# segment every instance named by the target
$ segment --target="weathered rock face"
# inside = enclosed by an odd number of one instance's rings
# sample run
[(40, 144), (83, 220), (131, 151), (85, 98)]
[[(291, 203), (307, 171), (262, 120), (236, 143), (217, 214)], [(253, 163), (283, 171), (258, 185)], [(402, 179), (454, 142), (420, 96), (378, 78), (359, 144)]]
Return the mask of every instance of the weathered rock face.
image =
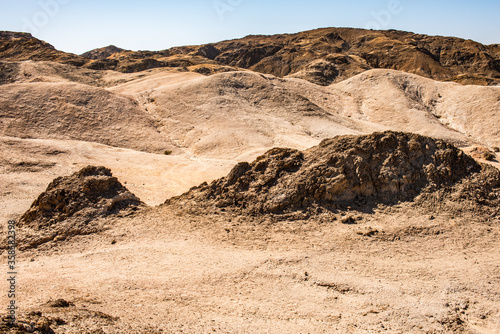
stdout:
[(494, 45), (486, 46), (474, 41), (451, 37), (429, 36), (394, 30), (379, 31), (345, 28), (324, 28), (288, 35), (258, 36), (250, 36), (240, 39), (215, 43), (214, 47), (219, 53), (214, 60), (223, 64), (241, 67), (268, 74), (279, 76), (291, 75), (324, 85), (343, 80), (369, 69), (376, 68), (393, 69), (416, 74), (438, 80), (452, 80), (466, 84), (493, 84), (499, 82), (500, 73), (498, 48)]
[(234, 208), (250, 213), (276, 213), (307, 209), (313, 206), (331, 209), (381, 202), (390, 203), (400, 200), (404, 201), (413, 199), (424, 191), (431, 191), (450, 186), (468, 176), (481, 171), (481, 166), (460, 150), (445, 142), (414, 134), (393, 132), (385, 132), (362, 136), (341, 136), (331, 139), (325, 140), (318, 146), (302, 152), (290, 149), (273, 149), (251, 163), (239, 163), (226, 177), (191, 190), (181, 200), (191, 199), (200, 205)]
[(34, 234), (26, 233), (27, 237), (21, 244), (25, 247), (34, 246), (57, 238), (64, 239), (73, 235), (94, 233), (99, 230), (94, 220), (99, 217), (117, 213), (123, 210), (134, 210), (143, 203), (130, 192), (112, 175), (110, 170), (104, 167), (88, 166), (70, 176), (57, 178), (51, 182), (47, 188), (34, 202), (31, 207), (21, 218), (19, 222), (20, 228), (30, 229)]

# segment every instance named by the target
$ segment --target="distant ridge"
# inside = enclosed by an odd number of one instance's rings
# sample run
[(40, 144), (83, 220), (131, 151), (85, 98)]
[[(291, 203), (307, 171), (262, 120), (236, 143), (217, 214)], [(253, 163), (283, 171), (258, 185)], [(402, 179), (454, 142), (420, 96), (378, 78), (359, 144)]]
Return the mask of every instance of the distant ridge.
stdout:
[(368, 70), (377, 68), (398, 70), (442, 81), (454, 81), (462, 84), (493, 85), (500, 83), (500, 48), (498, 44), (486, 45), (470, 40), (453, 37), (431, 36), (393, 30), (380, 31), (349, 28), (324, 28), (293, 34), (248, 36), (243, 38), (203, 45), (176, 47), (161, 51), (125, 51), (113, 45), (90, 51), (80, 56), (57, 51), (49, 44), (34, 38), (29, 34), (0, 32), (0, 61), (38, 60), (53, 61), (99, 70), (114, 70), (127, 73), (162, 67), (174, 67), (187, 68), (191, 66), (207, 65), (207, 68), (196, 68), (201, 74), (212, 74), (218, 72), (210, 70), (210, 66), (229, 66), (233, 68), (249, 69), (258, 72), (283, 77), (287, 76), (301, 78), (320, 85), (327, 85), (347, 79)]
[(114, 54), (126, 51), (125, 49), (120, 48), (113, 45), (109, 45), (109, 46), (101, 48), (94, 49), (90, 51), (84, 53), (80, 56), (90, 59), (94, 60), (99, 59), (104, 59)]

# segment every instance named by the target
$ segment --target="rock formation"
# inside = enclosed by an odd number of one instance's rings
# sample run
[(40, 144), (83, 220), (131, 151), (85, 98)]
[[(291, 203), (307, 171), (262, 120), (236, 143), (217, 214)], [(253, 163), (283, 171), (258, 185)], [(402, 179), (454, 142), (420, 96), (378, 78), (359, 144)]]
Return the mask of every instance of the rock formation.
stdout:
[(30, 230), (34, 233), (21, 243), (22, 247), (35, 246), (54, 239), (61, 240), (74, 235), (95, 233), (100, 229), (96, 224), (96, 219), (102, 216), (107, 216), (125, 210), (135, 210), (143, 204), (137, 197), (130, 192), (112, 175), (110, 170), (104, 167), (88, 166), (68, 177), (59, 177), (52, 181), (47, 188), (34, 202), (31, 207), (20, 219), (19, 226)]
[[(349, 207), (365, 210), (373, 207), (380, 203), (393, 204), (399, 201), (411, 201), (420, 195), (450, 189), (458, 183), (472, 176), (483, 173), (489, 173), (481, 186), (462, 187), (457, 199), (461, 197), (470, 199), (482, 192), (484, 196), (493, 195), (494, 202), (498, 204), (498, 189), (500, 182), (498, 170), (480, 165), (473, 159), (452, 145), (440, 140), (413, 134), (388, 131), (364, 136), (342, 136), (322, 141), (320, 145), (302, 152), (297, 150), (276, 148), (259, 157), (252, 163), (243, 162), (235, 166), (228, 176), (193, 189), (186, 194), (169, 202), (180, 201), (184, 204), (224, 208), (247, 214), (285, 213), (295, 211), (309, 211), (319, 207), (334, 211), (338, 209), (343, 210)], [(467, 195), (465, 189), (475, 189)]]

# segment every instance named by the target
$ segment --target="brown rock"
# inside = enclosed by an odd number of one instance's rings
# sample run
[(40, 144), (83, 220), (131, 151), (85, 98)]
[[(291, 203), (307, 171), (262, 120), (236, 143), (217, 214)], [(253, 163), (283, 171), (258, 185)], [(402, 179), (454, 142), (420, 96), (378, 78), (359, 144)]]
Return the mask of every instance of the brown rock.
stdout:
[(94, 221), (99, 217), (115, 214), (123, 210), (133, 210), (142, 205), (141, 201), (131, 193), (112, 175), (110, 170), (104, 167), (88, 166), (68, 177), (59, 177), (52, 181), (47, 188), (34, 202), (31, 207), (20, 219), (19, 226), (34, 231), (33, 236), (25, 232), (26, 238), (20, 242), (22, 248), (32, 247), (53, 240), (61, 241), (74, 235), (95, 233), (100, 230), (99, 226)]
[[(251, 214), (284, 213), (299, 210), (314, 210), (315, 206), (330, 209), (374, 207), (381, 203), (389, 204), (404, 201), (414, 200), (418, 195), (447, 189), (482, 171), (482, 167), (471, 158), (452, 145), (440, 140), (413, 134), (388, 131), (364, 136), (341, 136), (325, 140), (319, 145), (303, 152), (290, 149), (273, 149), (258, 158), (252, 164), (242, 163), (238, 164), (227, 177), (193, 189), (180, 198), (194, 198), (197, 206), (214, 206), (232, 208)], [(488, 176), (500, 184), (500, 175), (494, 173)], [(467, 198), (472, 198), (477, 195), (469, 194)], [(495, 186), (496, 182), (490, 182), (491, 187)], [(168, 203), (173, 203), (178, 199), (173, 199)]]

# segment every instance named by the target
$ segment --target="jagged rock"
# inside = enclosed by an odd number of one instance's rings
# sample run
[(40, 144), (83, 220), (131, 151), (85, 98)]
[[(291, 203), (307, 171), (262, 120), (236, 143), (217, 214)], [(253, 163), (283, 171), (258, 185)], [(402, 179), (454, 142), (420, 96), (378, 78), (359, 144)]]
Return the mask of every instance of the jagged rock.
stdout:
[(5, 31), (0, 31), (0, 59), (12, 61), (34, 60), (35, 61), (53, 61), (76, 66), (83, 66), (88, 60), (86, 58), (72, 54), (56, 50), (52, 45), (48, 43), (35, 38), (31, 34)]

